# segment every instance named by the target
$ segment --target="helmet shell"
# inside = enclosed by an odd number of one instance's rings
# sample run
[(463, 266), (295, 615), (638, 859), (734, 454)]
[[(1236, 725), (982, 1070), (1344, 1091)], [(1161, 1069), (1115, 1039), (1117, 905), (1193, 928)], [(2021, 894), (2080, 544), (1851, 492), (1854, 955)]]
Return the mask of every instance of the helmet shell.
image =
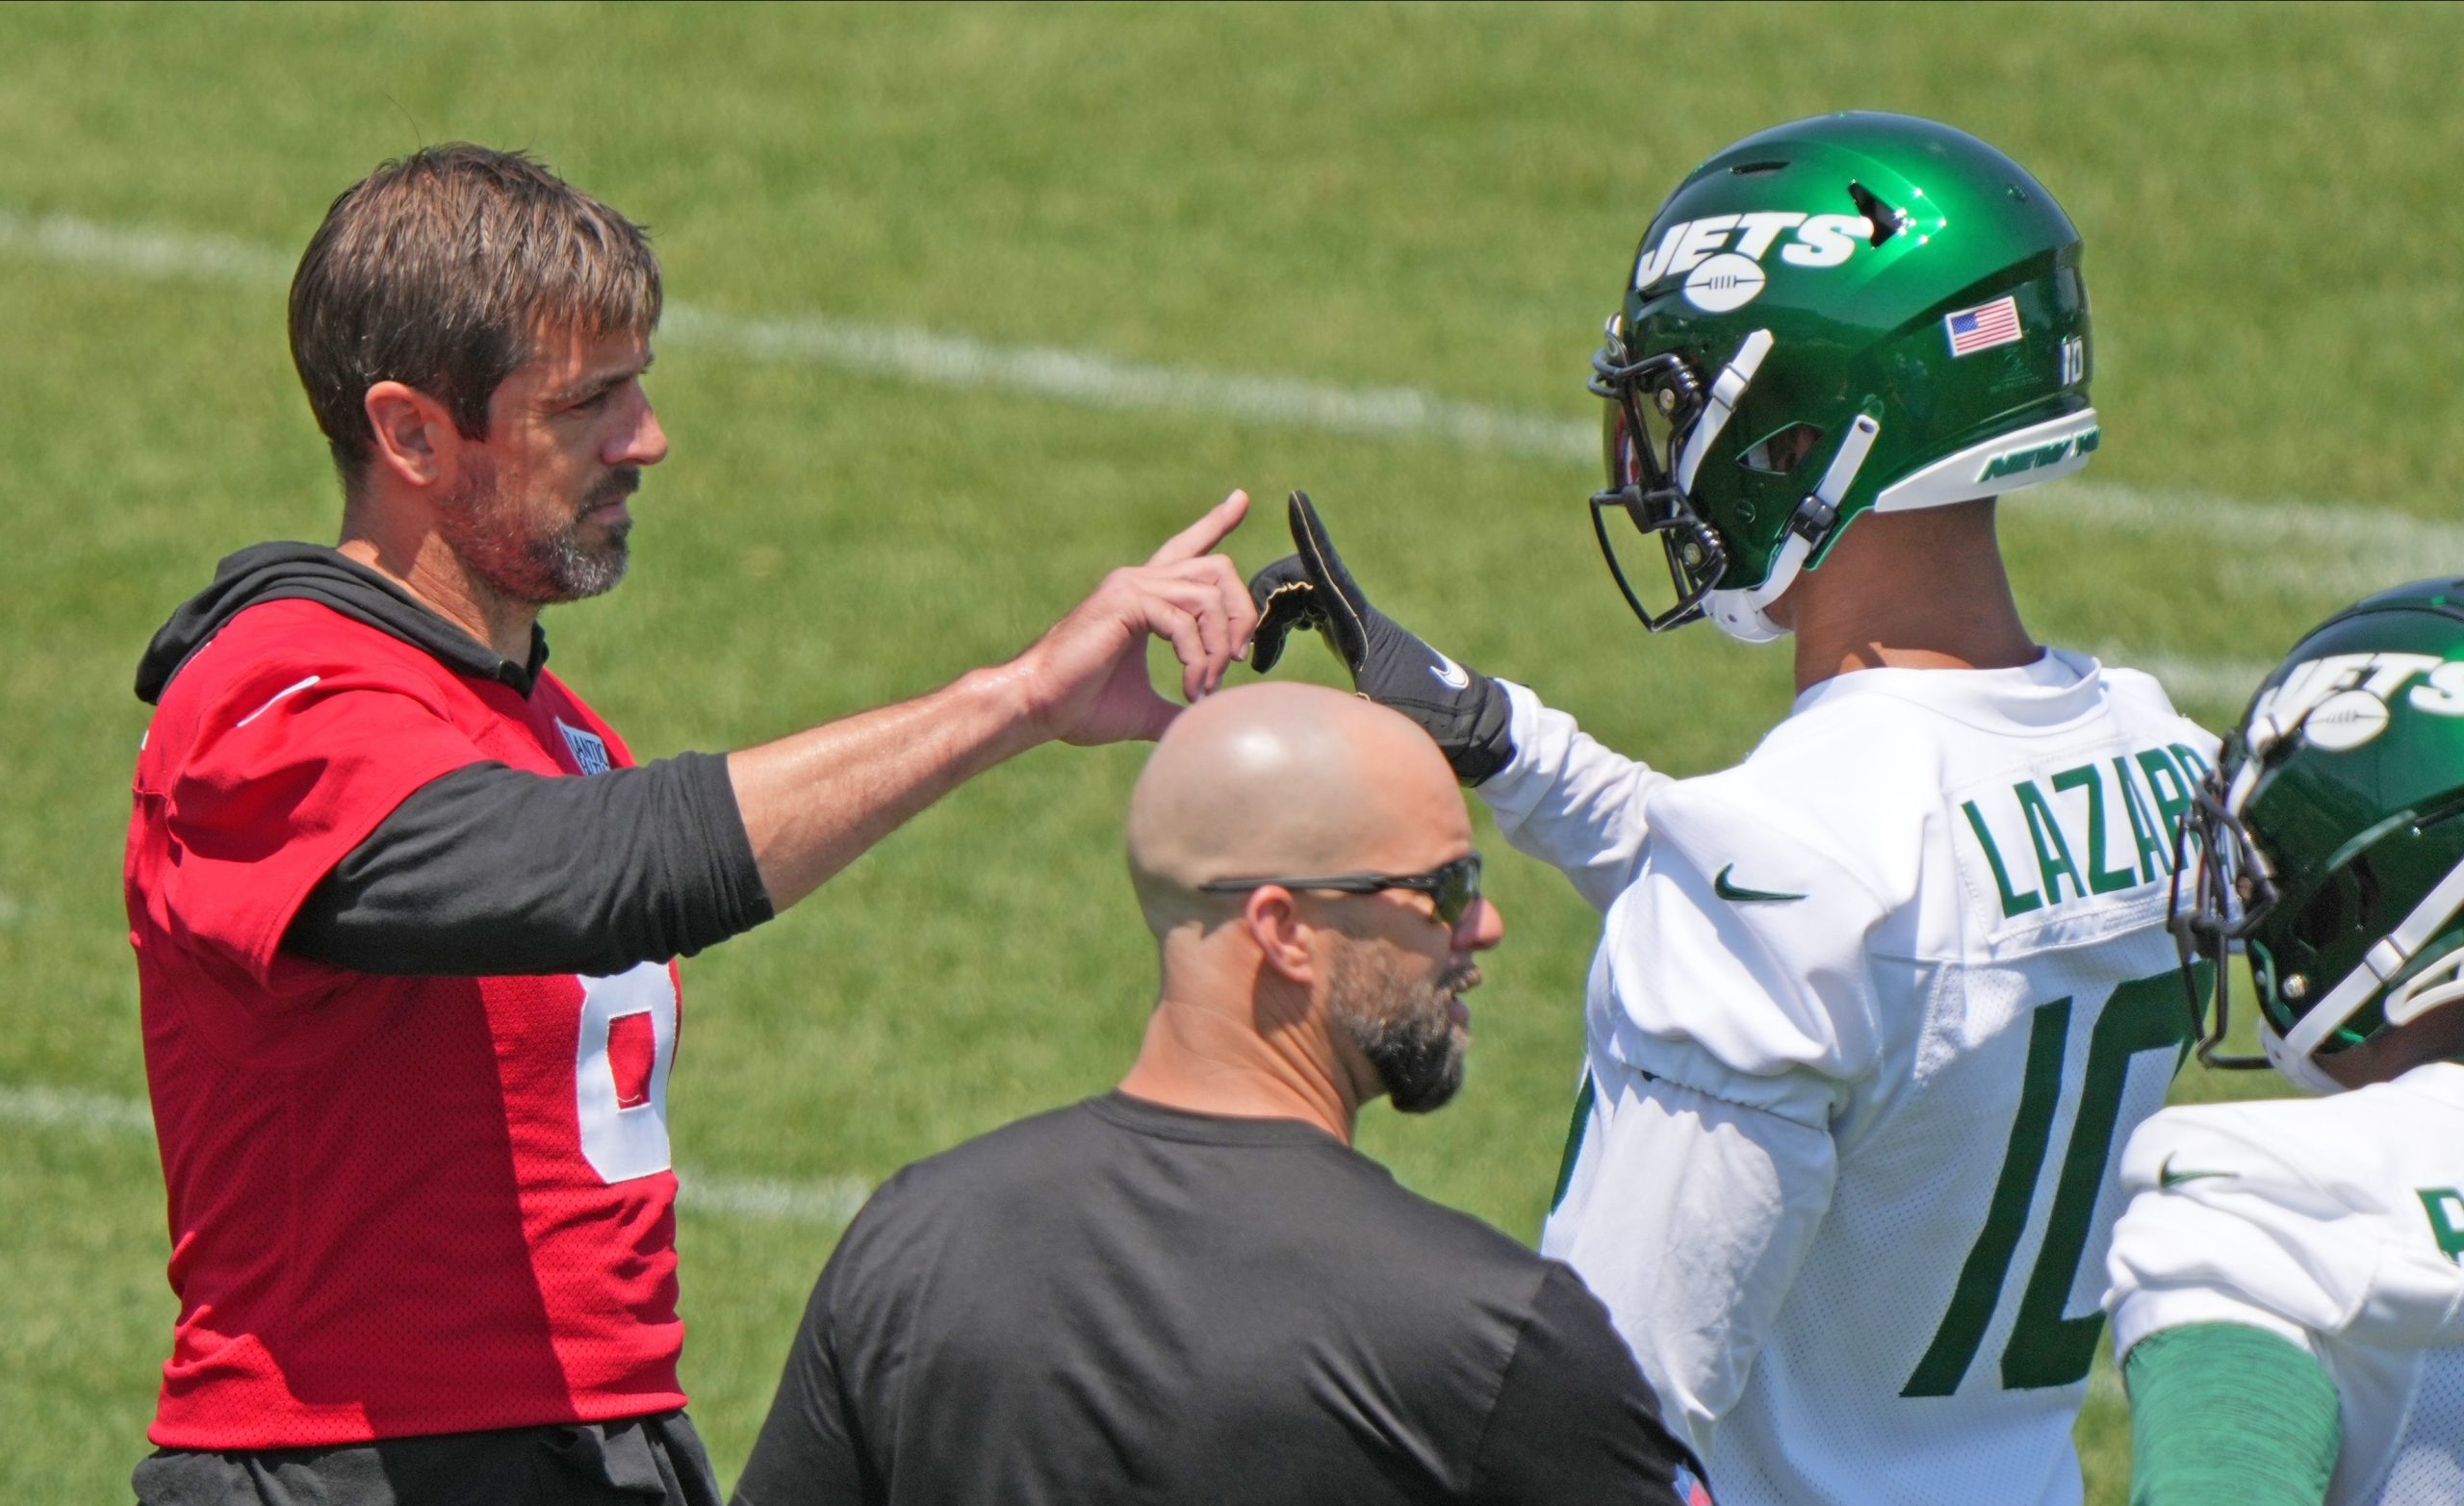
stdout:
[[(2332, 993), (2464, 862), (2464, 577), (2418, 581), (2367, 599), (2309, 632), (2263, 684), (2227, 747), (2219, 773), (2222, 786), (2248, 781), (2236, 812), (2269, 868), (2278, 897), (2246, 932), (2253, 985), (2278, 1065), (2310, 1085), (2323, 1085), (2281, 1055), (2283, 1038)], [(2386, 999), (2464, 947), (2464, 914), (2438, 915), (2399, 962), (2382, 950), (2377, 962), (2387, 972), (2317, 1049), (2331, 1054), (2387, 1031)]]
[[(2075, 470), (2097, 443), (2087, 389), (2092, 362), (2079, 233), (2046, 189), (2005, 154), (1957, 128), (1912, 116), (1859, 111), (1802, 119), (1747, 137), (1703, 163), (1667, 198), (1637, 249), (1625, 298), (1621, 330), (1630, 360), (1677, 351), (1708, 382), (1758, 329), (1774, 341), (1688, 491), (1696, 509), (1721, 535), (1729, 556), (1720, 590), (1752, 590), (1767, 580), (1794, 515), (1861, 413), (1880, 421), (1872, 448), (1803, 568), (1816, 567), (1851, 518), (1868, 509), (1937, 505), (1996, 494)], [(1821, 434), (1786, 471), (1756, 465), (1758, 444), (1802, 423)], [(1980, 327), (1955, 343), (1950, 319), (1973, 310)]]

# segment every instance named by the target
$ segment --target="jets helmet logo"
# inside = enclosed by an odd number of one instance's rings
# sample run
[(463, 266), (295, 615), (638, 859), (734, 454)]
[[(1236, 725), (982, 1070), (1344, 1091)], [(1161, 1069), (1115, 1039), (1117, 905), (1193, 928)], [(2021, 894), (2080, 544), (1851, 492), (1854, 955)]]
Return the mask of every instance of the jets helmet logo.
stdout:
[[(1776, 243), (1783, 263), (1813, 269), (1846, 264), (1861, 241), (1871, 239), (1873, 223), (1861, 215), (1810, 215), (1800, 212), (1759, 212), (1711, 217), (1670, 224), (1637, 262), (1632, 285), (1639, 293), (1667, 277), (1684, 275), (1683, 292), (1688, 301), (1707, 312), (1722, 313), (1742, 307), (1759, 294), (1766, 282), (1761, 262)], [(1784, 244), (1779, 238), (1793, 232)]]
[(2276, 741), (2297, 727), (2309, 744), (2334, 753), (2359, 747), (2376, 738), (2388, 727), (2391, 702), (2400, 691), (2411, 709), (2438, 716), (2464, 717), (2464, 660), (2451, 661), (2432, 654), (2394, 652), (2330, 654), (2296, 664), (2276, 685), (2261, 693), (2248, 718), (2254, 748)]

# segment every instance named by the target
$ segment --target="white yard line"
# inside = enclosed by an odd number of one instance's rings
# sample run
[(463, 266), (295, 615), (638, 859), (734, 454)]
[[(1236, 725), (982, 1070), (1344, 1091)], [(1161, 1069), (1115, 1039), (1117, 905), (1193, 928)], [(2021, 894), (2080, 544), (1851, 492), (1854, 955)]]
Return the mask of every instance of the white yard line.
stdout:
[[(870, 1194), (872, 1187), (860, 1178), (842, 1176), (804, 1182), (722, 1177), (681, 1168), (677, 1171), (681, 1206), (690, 1211), (768, 1223), (791, 1223), (836, 1229), (848, 1222)], [(144, 1100), (38, 1085), (0, 1085), (0, 1124), (41, 1130), (84, 1131), (130, 1138), (151, 1138), (154, 1127), (149, 1106)]]
[[(662, 333), (679, 343), (720, 349), (746, 360), (784, 362), (943, 387), (1003, 391), (1108, 410), (1169, 413), (1363, 437), (1420, 439), (1471, 452), (1517, 455), (1579, 468), (1596, 464), (1600, 440), (1595, 422), (1458, 401), (1417, 388), (1348, 388), (1300, 379), (1153, 365), (1061, 347), (993, 344), (960, 333), (820, 316), (747, 317), (670, 302)], [(2133, 488), (2085, 481), (2052, 484), (2010, 517), (2014, 531), (2047, 528), (2143, 538), (2150, 549), (2232, 550), (2238, 579), (2255, 594), (2344, 598), (2427, 574), (2464, 570), (2464, 524), (2339, 502), (2247, 500), (2185, 490)], [(278, 288), (287, 284), (296, 254), (223, 237), (159, 227), (111, 224), (65, 215), (32, 216), (0, 204), (0, 252), (134, 277)], [(2267, 661), (2187, 659), (2108, 645), (2109, 660), (2145, 666), (2180, 697), (2212, 709), (2239, 706), (2267, 667)]]
[(836, 1228), (847, 1224), (871, 1195), (872, 1187), (860, 1177), (838, 1177), (808, 1183), (714, 1177), (698, 1172), (679, 1171), (680, 1198), (686, 1209), (762, 1222), (791, 1222)]
[(38, 1128), (64, 1128), (125, 1135), (152, 1136), (153, 1124), (149, 1106), (142, 1100), (32, 1085), (0, 1085), (0, 1122)]
[(913, 326), (862, 324), (821, 316), (740, 319), (671, 304), (661, 333), (683, 343), (712, 345), (752, 360), (786, 361), (937, 386), (1006, 391), (1090, 407), (1180, 414), (1354, 436), (1423, 438), (1464, 450), (1572, 462), (1597, 456), (1601, 443), (1596, 425), (1460, 402), (1414, 388), (1345, 388), (1303, 380), (1150, 365), (1058, 347), (998, 345)]

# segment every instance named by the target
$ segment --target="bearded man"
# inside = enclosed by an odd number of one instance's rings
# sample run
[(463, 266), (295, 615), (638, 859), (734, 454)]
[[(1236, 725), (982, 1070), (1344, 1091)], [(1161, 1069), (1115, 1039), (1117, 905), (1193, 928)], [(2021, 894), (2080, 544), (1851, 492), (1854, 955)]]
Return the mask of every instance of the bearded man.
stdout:
[(1350, 1145), (1357, 1109), (1382, 1095), (1408, 1112), (1438, 1109), (1461, 1084), (1477, 955), (1502, 939), (1499, 911), (1482, 898), (1468, 815), (1446, 761), (1417, 726), (1397, 713), (1319, 686), (1255, 685), (1209, 699), (1167, 732), (1134, 790), (1126, 830), (1132, 880), (1159, 956), (1161, 983), (1140, 1054), (1115, 1092), (1012, 1125), (902, 1171), (860, 1212), (820, 1278), (735, 1506), (1065, 1504), (1112, 1499), (1254, 1506), (1428, 1502), (1707, 1501), (1693, 1460), (1656, 1418), (1656, 1401), (1598, 1303), (1573, 1273), (1472, 1218), (1414, 1195)]
[(155, 712), (136, 772), (125, 880), (180, 1311), (137, 1493), (144, 1503), (715, 1502), (716, 1482), (682, 1408), (667, 1093), (680, 1031), (677, 958), (769, 919), (962, 780), (1040, 742), (1156, 737), (1177, 711), (1147, 681), (1147, 636), (1170, 640), (1191, 700), (1211, 691), (1255, 621), (1238, 574), (1212, 550), (1246, 506), (1237, 492), (1139, 567), (1119, 570), (1021, 655), (921, 697), (727, 755), (690, 753), (637, 768), (618, 735), (545, 666), (542, 607), (612, 589), (628, 564), (629, 498), (669, 446), (642, 385), (663, 297), (658, 266), (640, 228), (523, 156), (460, 144), (385, 166), (337, 199), (303, 255), (291, 294), (291, 347), (345, 493), (339, 546), (270, 544), (241, 551), (153, 639), (137, 680)]

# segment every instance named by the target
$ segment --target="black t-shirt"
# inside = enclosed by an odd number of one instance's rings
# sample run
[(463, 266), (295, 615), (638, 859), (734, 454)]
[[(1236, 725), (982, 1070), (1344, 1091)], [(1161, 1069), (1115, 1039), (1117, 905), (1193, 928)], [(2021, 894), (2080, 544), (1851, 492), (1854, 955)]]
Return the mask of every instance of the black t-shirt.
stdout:
[(878, 1191), (846, 1233), (813, 1292), (770, 1415), (735, 1493), (736, 1504), (1208, 1502), (1212, 1503), (1605, 1502), (1680, 1505), (1699, 1499), (1698, 1468), (1659, 1423), (1653, 1391), (1579, 1279), (1476, 1220), (1404, 1190), (1375, 1162), (1304, 1123), (1189, 1114), (1116, 1093), (1012, 1125), (904, 1170)]

